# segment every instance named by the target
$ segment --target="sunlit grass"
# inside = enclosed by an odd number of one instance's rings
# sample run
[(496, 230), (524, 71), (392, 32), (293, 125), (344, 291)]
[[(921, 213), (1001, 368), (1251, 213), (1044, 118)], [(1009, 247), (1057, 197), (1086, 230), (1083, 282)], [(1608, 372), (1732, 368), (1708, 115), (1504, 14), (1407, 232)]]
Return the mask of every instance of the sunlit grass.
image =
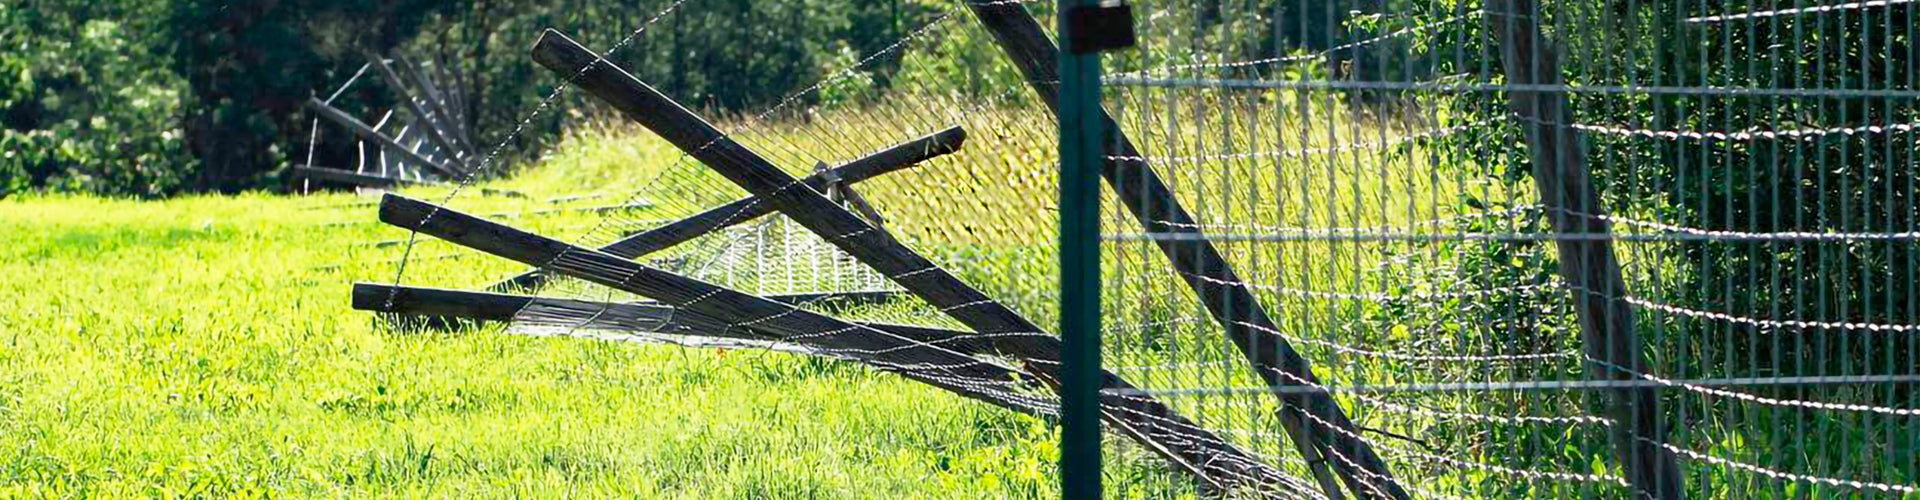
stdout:
[[(348, 310), (349, 281), (391, 281), (404, 246), (367, 245), (406, 238), (406, 233), (375, 224), (326, 225), (375, 219), (367, 198), (333, 194), (302, 197), (252, 195), (139, 202), (70, 197), (23, 197), (0, 202), (0, 304), (0, 497), (266, 498), (273, 497), (1046, 498), (1054, 491), (1052, 433), (1043, 421), (972, 403), (911, 382), (851, 366), (770, 353), (730, 352), (502, 335), (496, 327), (452, 333), (393, 332), (369, 314)], [(431, 258), (470, 252), (423, 240), (404, 276), (411, 285), (473, 286), (521, 269), (488, 257)], [(457, 198), (454, 205), (476, 212), (530, 210), (593, 179), (590, 167), (538, 168), (502, 185), (533, 194), (531, 199)], [(551, 230), (595, 222), (586, 215), (526, 215), (512, 223)], [(438, 200), (446, 191), (428, 188), (413, 195)], [(1135, 474), (1172, 478), (1144, 464)]]

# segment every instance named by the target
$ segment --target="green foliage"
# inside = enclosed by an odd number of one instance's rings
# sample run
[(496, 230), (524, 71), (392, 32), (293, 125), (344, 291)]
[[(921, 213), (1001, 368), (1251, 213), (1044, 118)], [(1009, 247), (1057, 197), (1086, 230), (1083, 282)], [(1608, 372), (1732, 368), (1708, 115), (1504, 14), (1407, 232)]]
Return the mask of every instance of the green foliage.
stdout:
[[(1914, 201), (1918, 196), (1911, 136), (1894, 132), (1863, 132), (1864, 126), (1895, 126), (1920, 121), (1914, 100), (1861, 96), (1705, 96), (1662, 93), (1635, 97), (1576, 100), (1580, 122), (1613, 127), (1692, 132), (1862, 129), (1853, 132), (1740, 140), (1714, 138), (1628, 139), (1598, 135), (1591, 138), (1596, 177), (1610, 194), (1612, 212), (1711, 230), (1762, 233), (1900, 232), (1915, 227)], [(1829, 16), (1784, 16), (1741, 22), (1685, 23), (1686, 7), (1652, 2), (1633, 10), (1587, 11), (1568, 9), (1557, 22), (1564, 32), (1603, 31), (1620, 34), (1615, 40), (1563, 35), (1568, 80), (1591, 85), (1641, 84), (1680, 87), (1871, 90), (1912, 87), (1920, 47), (1901, 23), (1913, 16), (1913, 5), (1893, 5), (1856, 14)], [(1844, 322), (1905, 324), (1920, 313), (1911, 299), (1916, 257), (1904, 242), (1860, 241), (1804, 244), (1698, 241), (1657, 247), (1676, 268), (1663, 280), (1680, 285), (1653, 287), (1663, 302), (1742, 316)], [(1913, 350), (1851, 335), (1842, 343), (1833, 331), (1684, 323), (1670, 326), (1670, 348), (1786, 374), (1870, 372), (1913, 364)], [(1730, 12), (1770, 9), (1766, 2), (1728, 2), (1718, 7)]]
[[(359, 64), (343, 65), (343, 61), (362, 61), (362, 50), (385, 51), (418, 33), (429, 12), (443, 5), (443, 1), (307, 0), (235, 3), (223, 0), (175, 0), (165, 3), (165, 19), (155, 36), (171, 58), (170, 67), (185, 81), (191, 101), (182, 119), (188, 150), (203, 163), (194, 180), (197, 188), (231, 190), (268, 185), (270, 174), (290, 163), (289, 152), (306, 142), (306, 125), (300, 112), (303, 101), (344, 80)], [(365, 102), (394, 102), (391, 97), (371, 91), (357, 96)]]
[[(911, 28), (925, 22), (933, 9), (915, 0), (872, 2), (801, 0), (782, 2), (751, 2), (743, 0), (649, 0), (637, 1), (591, 0), (561, 4), (510, 0), (468, 3), (433, 15), (426, 33), (403, 46), (411, 53), (435, 55), (458, 67), (475, 95), (469, 104), (484, 135), (481, 142), (490, 144), (508, 139), (506, 134), (524, 120), (531, 120), (512, 146), (517, 151), (537, 151), (553, 139), (563, 123), (592, 114), (599, 104), (576, 93), (561, 93), (552, 108), (568, 110), (530, 116), (555, 90), (562, 78), (534, 65), (523, 52), (547, 29), (556, 29), (616, 61), (631, 72), (678, 101), (720, 115), (760, 111), (782, 105), (789, 114), (815, 106), (865, 102), (892, 84), (898, 51), (873, 58)], [(840, 71), (865, 61), (857, 71)]]
[[(914, 0), (880, 2), (701, 0), (541, 2), (510, 0), (452, 2), (443, 0), (375, 1), (297, 0), (237, 3), (221, 0), (101, 1), (51, 0), (0, 5), (0, 28), (6, 50), (0, 52), (0, 107), (7, 158), (0, 162), (0, 194), (34, 187), (156, 197), (186, 190), (230, 191), (277, 186), (286, 167), (304, 158), (311, 128), (302, 102), (342, 85), (365, 61), (364, 53), (400, 49), (418, 59), (452, 65), (471, 94), (468, 113), (484, 148), (503, 140), (551, 94), (559, 79), (532, 64), (522, 51), (546, 28), (557, 28), (602, 51), (640, 29), (613, 57), (678, 100), (724, 113), (763, 109), (785, 102), (792, 109), (863, 102), (890, 85), (899, 54), (866, 60), (930, 16), (935, 4)], [(576, 112), (535, 115), (506, 151), (510, 159), (545, 145)], [(381, 113), (398, 101), (389, 88), (370, 77), (339, 98), (337, 106), (365, 115)], [(314, 164), (352, 164), (353, 140), (322, 140)], [(587, 101), (567, 94), (563, 110), (592, 109)], [(322, 136), (345, 137), (337, 130), (321, 129)], [(818, 84), (820, 91), (785, 100)], [(860, 71), (837, 72), (865, 60)], [(653, 15), (677, 7), (654, 23)]]
[(46, 1), (27, 7), (0, 4), (0, 99), (0, 176), (0, 197), (32, 187), (149, 197), (180, 191), (199, 164), (183, 149), (182, 132), (175, 119), (181, 108), (181, 80), (155, 63), (157, 58), (145, 41), (153, 26), (141, 20), (155, 13), (154, 5), (138, 2), (72, 2)]

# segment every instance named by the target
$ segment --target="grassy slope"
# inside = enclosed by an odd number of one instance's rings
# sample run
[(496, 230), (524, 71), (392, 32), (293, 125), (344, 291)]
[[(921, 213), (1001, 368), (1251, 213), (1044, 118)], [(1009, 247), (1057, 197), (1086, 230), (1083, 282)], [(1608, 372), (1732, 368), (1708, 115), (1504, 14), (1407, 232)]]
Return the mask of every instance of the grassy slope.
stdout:
[[(373, 219), (371, 207), (339, 207), (359, 201), (348, 194), (292, 198), (253, 196), (193, 198), (154, 203), (54, 197), (0, 202), (0, 343), (0, 497), (331, 497), (994, 498), (1047, 496), (1052, 447), (1045, 423), (966, 402), (888, 375), (782, 355), (505, 336), (492, 329), (450, 334), (395, 333), (347, 307), (348, 280), (389, 280), (391, 264), (328, 266), (395, 258), (401, 250), (351, 246), (402, 235), (376, 226), (318, 227), (321, 222)], [(470, 285), (514, 268), (493, 258), (418, 262), (409, 283)], [(537, 169), (514, 187), (531, 190), (583, 181)], [(415, 255), (452, 254), (444, 245), (425, 245)]]

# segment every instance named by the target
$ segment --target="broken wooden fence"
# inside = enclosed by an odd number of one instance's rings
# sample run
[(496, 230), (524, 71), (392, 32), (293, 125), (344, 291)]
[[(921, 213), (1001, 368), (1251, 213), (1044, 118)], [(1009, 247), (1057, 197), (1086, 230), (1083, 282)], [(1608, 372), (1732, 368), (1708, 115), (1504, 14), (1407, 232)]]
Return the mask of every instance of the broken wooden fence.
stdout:
[[(432, 71), (397, 52), (391, 59), (368, 52), (369, 65), (399, 100), (399, 105), (371, 124), (318, 98), (309, 99), (305, 106), (318, 117), (345, 129), (360, 142), (362, 158), (353, 168), (312, 165), (295, 165), (294, 172), (297, 177), (326, 183), (385, 189), (408, 185), (438, 185), (461, 181), (477, 173), (478, 161), (465, 108), (466, 91), (449, 64), (439, 64)], [(373, 146), (374, 157), (371, 162), (365, 158), (367, 145)]]
[[(1051, 390), (1057, 389), (1060, 349), (1057, 337), (902, 244), (880, 226), (878, 213), (859, 213), (823, 195), (863, 180), (959, 150), (966, 135), (955, 127), (801, 179), (794, 178), (636, 78), (559, 33), (549, 31), (534, 48), (534, 60), (611, 105), (749, 192), (752, 196), (597, 249), (568, 244), (432, 204), (389, 194), (381, 204), (381, 221), (540, 269), (490, 287), (497, 291), (537, 287), (545, 275), (565, 275), (658, 301), (653, 303), (621, 304), (370, 284), (356, 286), (354, 305), (363, 310), (495, 320), (514, 319), (530, 325), (646, 332), (668, 336), (718, 338), (783, 346), (865, 364), (996, 406), (1032, 413), (1056, 412)], [(794, 306), (793, 298), (755, 296), (641, 264), (632, 259), (771, 212), (787, 216), (972, 330), (962, 331), (844, 321)], [(1215, 488), (1247, 490), (1282, 496), (1310, 494), (1309, 488), (1150, 397), (1128, 394), (1134, 387), (1116, 374), (1105, 373), (1102, 401), (1105, 424)]]

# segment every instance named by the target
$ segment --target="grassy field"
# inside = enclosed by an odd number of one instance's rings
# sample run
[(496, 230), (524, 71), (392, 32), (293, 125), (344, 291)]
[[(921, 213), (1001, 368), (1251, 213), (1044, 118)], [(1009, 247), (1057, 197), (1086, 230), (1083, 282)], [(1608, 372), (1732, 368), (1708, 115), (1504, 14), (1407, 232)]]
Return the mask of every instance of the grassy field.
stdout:
[[(351, 195), (292, 197), (249, 195), (141, 202), (69, 197), (14, 198), (0, 205), (0, 337), (0, 498), (543, 497), (734, 498), (1026, 498), (1049, 492), (1053, 445), (1046, 423), (960, 400), (888, 375), (783, 355), (506, 336), (489, 329), (447, 334), (396, 332), (346, 306), (349, 280), (390, 278), (391, 264), (360, 264), (397, 257), (401, 249), (355, 246), (400, 236), (375, 225), (321, 226), (333, 222), (373, 220), (372, 207), (338, 207), (366, 201)], [(477, 258), (417, 262), (415, 272), (451, 286), (503, 275), (514, 266)], [(520, 178), (515, 187), (561, 185), (538, 169)], [(449, 251), (425, 244), (416, 255)]]

